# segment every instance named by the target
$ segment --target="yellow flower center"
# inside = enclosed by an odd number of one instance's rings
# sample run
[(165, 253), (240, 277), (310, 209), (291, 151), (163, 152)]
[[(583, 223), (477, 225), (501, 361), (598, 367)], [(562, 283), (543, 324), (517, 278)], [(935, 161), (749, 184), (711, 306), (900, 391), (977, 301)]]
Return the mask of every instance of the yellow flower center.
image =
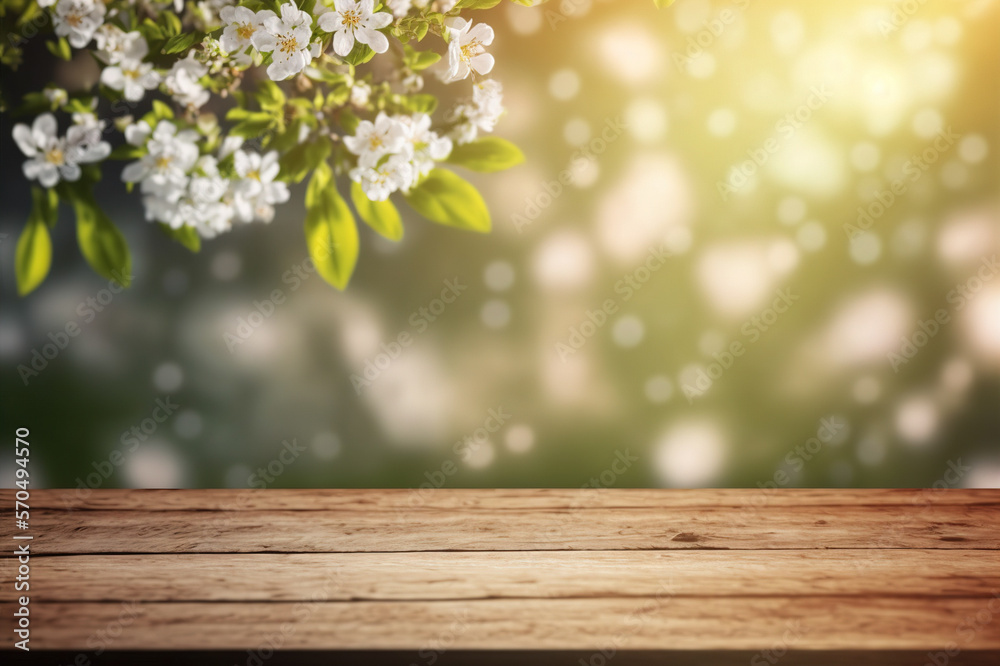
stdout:
[(67, 23), (72, 27), (78, 27), (82, 23), (83, 17), (79, 14), (68, 14), (65, 19), (66, 23)]
[(371, 134), (369, 138), (369, 142), (370, 150), (375, 150), (383, 145), (381, 137), (375, 134)]
[(248, 23), (244, 23), (239, 25), (236, 30), (237, 34), (243, 39), (247, 40), (250, 39), (255, 32), (255, 28), (252, 24)]
[(59, 147), (55, 147), (45, 152), (45, 159), (50, 163), (57, 166), (64, 165), (65, 159), (64, 153)]
[(463, 60), (468, 61), (473, 57), (477, 55), (482, 46), (481, 42), (477, 39), (475, 39), (470, 42), (461, 46), (461, 56)]
[(360, 13), (352, 10), (353, 11), (348, 11), (341, 14), (342, 23), (347, 27), (354, 29), (358, 27), (362, 18)]
[(292, 54), (299, 50), (298, 40), (293, 36), (286, 36), (288, 35), (279, 37), (278, 42), (278, 50), (288, 55)]
[(140, 75), (139, 70), (135, 69), (130, 69), (128, 70), (123, 70), (123, 74), (126, 78), (133, 79), (137, 79)]
[(259, 171), (258, 170), (254, 170), (249, 172), (248, 171), (247, 178), (255, 180), (259, 182), (261, 180)]
[(165, 169), (169, 167), (171, 163), (172, 158), (168, 156), (159, 156), (156, 160), (156, 167), (160, 169)]

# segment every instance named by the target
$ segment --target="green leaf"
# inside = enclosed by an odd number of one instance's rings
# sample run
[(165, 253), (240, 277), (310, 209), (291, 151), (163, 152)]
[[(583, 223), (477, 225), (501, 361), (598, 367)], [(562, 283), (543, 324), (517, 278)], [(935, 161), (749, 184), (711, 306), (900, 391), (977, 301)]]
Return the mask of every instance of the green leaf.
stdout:
[(461, 0), (455, 5), (455, 9), (488, 9), (497, 5), (502, 0)]
[(24, 296), (31, 292), (44, 280), (48, 273), (51, 265), (52, 245), (47, 225), (39, 215), (32, 214), (18, 240), (15, 257), (15, 269), (18, 292), (20, 296)]
[(328, 283), (341, 290), (345, 288), (355, 268), (359, 251), (358, 233), (354, 219), (346, 203), (337, 191), (328, 162), (323, 162), (314, 172), (306, 191), (306, 215), (304, 230), (309, 253), (319, 273)]
[(161, 12), (158, 18), (160, 26), (165, 36), (170, 36), (179, 35), (183, 28), (181, 20), (176, 14), (170, 11)]
[(138, 27), (138, 31), (145, 37), (147, 41), (154, 41), (165, 40), (167, 36), (162, 28), (155, 22), (151, 19), (147, 17), (143, 21)]
[[(205, 38), (205, 33), (195, 31), (177, 34), (169, 39), (161, 49), (163, 54), (169, 54), (178, 53), (186, 51), (195, 44), (199, 43)], [(165, 15), (171, 15), (168, 11)]]
[(109, 154), (108, 159), (113, 160), (132, 160), (139, 159), (145, 153), (145, 149), (140, 146), (135, 146), (126, 143), (118, 146)]
[(395, 206), (388, 200), (374, 202), (368, 199), (359, 183), (352, 182), (350, 193), (352, 202), (361, 219), (372, 228), (387, 239), (394, 241), (400, 240), (403, 235), (403, 228), (400, 215)]
[(360, 118), (349, 109), (343, 107), (338, 116), (340, 124), (346, 133), (352, 135), (356, 132), (357, 128), (360, 123)]
[(69, 43), (65, 37), (61, 37), (56, 41), (47, 41), (46, 44), (47, 49), (55, 56), (63, 60), (68, 61), (72, 59), (72, 51)]
[(159, 228), (168, 236), (182, 245), (192, 252), (196, 253), (200, 251), (201, 245), (201, 239), (197, 232), (193, 227), (185, 226), (175, 229), (164, 223), (158, 223)]
[(77, 236), (80, 249), (87, 261), (97, 273), (127, 288), (131, 281), (131, 259), (125, 238), (110, 219), (97, 205), (91, 192), (77, 189), (73, 201), (77, 219)]
[(311, 172), (320, 166), (330, 153), (332, 145), (329, 139), (325, 137), (317, 137), (313, 140), (298, 144), (279, 159), (280, 172), (282, 176), (292, 182), (300, 182)]
[(432, 51), (418, 51), (407, 45), (404, 48), (404, 64), (410, 69), (414, 71), (421, 71), (441, 60), (441, 55)]
[(173, 119), (174, 115), (173, 111), (169, 105), (159, 100), (153, 100), (152, 105), (152, 110), (154, 123), (151, 123), (151, 127), (155, 126), (155, 122), (164, 119)]
[(45, 189), (38, 187), (32, 187), (31, 191), (33, 203), (33, 207), (31, 218), (36, 218), (50, 228), (54, 227), (56, 223), (58, 215), (58, 208), (59, 198), (57, 192), (53, 189)]
[(270, 80), (263, 80), (258, 85), (255, 96), (262, 110), (273, 112), (277, 112), (282, 111), (286, 101), (286, 96), (278, 85)]
[(411, 112), (420, 113), (433, 114), (438, 104), (438, 100), (434, 95), (426, 94), (415, 94), (406, 96), (398, 96), (398, 100), (401, 106)]
[(486, 137), (464, 144), (455, 146), (447, 159), (447, 162), (475, 171), (489, 173), (504, 170), (523, 163), (525, 158), (521, 150), (514, 144), (504, 139), (497, 137)]
[(405, 197), (410, 206), (422, 216), (436, 223), (487, 233), (491, 227), (490, 213), (482, 197), (474, 186), (453, 173), (443, 169), (433, 169), (419, 185), (411, 189)]
[(357, 66), (366, 63), (372, 59), (375, 54), (373, 50), (368, 46), (357, 41), (349, 54), (343, 58), (344, 61), (352, 65)]

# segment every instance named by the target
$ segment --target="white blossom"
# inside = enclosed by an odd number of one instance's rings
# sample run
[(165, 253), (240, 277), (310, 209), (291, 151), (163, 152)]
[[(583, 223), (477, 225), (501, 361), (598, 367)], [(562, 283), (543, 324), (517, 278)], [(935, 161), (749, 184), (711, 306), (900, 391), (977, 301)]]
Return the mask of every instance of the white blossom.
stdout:
[(226, 26), (219, 40), (223, 49), (230, 54), (241, 53), (251, 46), (253, 36), (259, 31), (265, 31), (264, 23), (269, 19), (277, 17), (272, 10), (263, 10), (256, 12), (242, 6), (229, 6), (222, 9), (219, 16)]
[(408, 189), (413, 181), (412, 172), (412, 165), (403, 155), (393, 155), (377, 166), (371, 167), (357, 167), (350, 172), (351, 178), (360, 184), (366, 196), (372, 201), (385, 201), (392, 192), (403, 189)]
[(321, 29), (334, 34), (333, 45), (336, 55), (347, 56), (353, 48), (356, 41), (369, 46), (376, 53), (385, 53), (389, 47), (388, 39), (378, 29), (387, 27), (392, 21), (392, 15), (387, 12), (374, 12), (374, 0), (334, 0), (334, 10), (321, 15), (318, 20), (318, 24)]
[(104, 3), (100, 0), (59, 0), (53, 15), (53, 20), (56, 34), (61, 37), (66, 37), (71, 46), (78, 49), (86, 47), (98, 29), (103, 24), (106, 11)]
[(413, 4), (412, 0), (387, 0), (386, 5), (392, 12), (393, 16), (397, 18), (401, 18), (406, 16), (410, 10)]
[(234, 202), (237, 215), (242, 221), (248, 222), (254, 219), (265, 222), (270, 222), (274, 216), (273, 205), (288, 201), (290, 194), (286, 183), (275, 180), (280, 170), (277, 151), (271, 151), (263, 155), (239, 150), (234, 153), (234, 167), (241, 180), (232, 188), (236, 196)]
[(416, 113), (411, 116), (404, 116), (397, 119), (406, 129), (407, 145), (402, 154), (410, 160), (412, 166), (411, 181), (407, 187), (415, 185), (435, 167), (435, 162), (446, 159), (452, 151), (452, 142), (449, 138), (440, 136), (430, 129), (432, 118), (426, 113)]
[(134, 146), (143, 146), (152, 133), (152, 128), (144, 121), (139, 121), (126, 127), (124, 131), (125, 138), (128, 143)]
[(473, 26), (473, 22), (458, 18), (450, 20), (449, 33), (449, 65), (445, 79), (447, 81), (455, 81), (465, 79), (473, 72), (479, 75), (484, 75), (490, 72), (494, 65), (494, 57), (486, 52), (485, 47), (491, 44), (494, 38), (494, 31), (490, 26), (484, 23), (480, 23)]
[(352, 86), (350, 92), (350, 103), (355, 106), (360, 107), (365, 107), (368, 103), (372, 89), (370, 85), (363, 81), (356, 81)]
[(224, 158), (241, 148), (244, 142), (244, 138), (243, 137), (231, 135), (224, 138), (218, 152), (220, 158)]
[(198, 134), (192, 130), (178, 131), (176, 126), (168, 120), (160, 120), (146, 144), (147, 152), (140, 160), (127, 164), (122, 173), (122, 179), (126, 182), (141, 182), (142, 192), (158, 197), (173, 203), (178, 201), (186, 189), (188, 182), (188, 173), (198, 160), (199, 152), (197, 144)]
[(491, 78), (474, 83), (473, 88), (473, 94), (471, 102), (459, 105), (452, 114), (452, 119), (459, 121), (453, 130), (452, 135), (457, 143), (464, 144), (475, 139), (480, 131), (492, 132), (504, 110), (503, 105), (502, 85)]
[(366, 120), (360, 122), (353, 136), (344, 136), (344, 144), (350, 152), (358, 156), (358, 164), (362, 167), (373, 167), (379, 161), (382, 156), (400, 151), (406, 143), (406, 129), (402, 123), (380, 111), (374, 123)]
[(98, 49), (94, 54), (106, 64), (114, 65), (126, 60), (142, 61), (148, 53), (148, 44), (138, 31), (125, 32), (113, 24), (108, 23), (103, 25), (96, 31), (94, 36)]
[[(110, 65), (102, 70), (100, 80), (102, 84), (112, 89), (122, 92), (125, 99), (131, 102), (139, 102), (144, 96), (146, 91), (157, 88), (161, 80), (160, 75), (153, 69), (153, 65), (134, 58), (124, 58), (116, 65)], [(144, 40), (138, 42), (148, 49)]]
[(48, 87), (43, 90), (43, 93), (53, 106), (63, 106), (68, 100), (68, 94), (66, 90), (58, 87)]
[(423, 89), (424, 81), (421, 75), (414, 72), (412, 72), (405, 77), (402, 81), (402, 85), (405, 92), (412, 94), (417, 93)]
[(264, 29), (255, 31), (251, 37), (251, 42), (258, 51), (272, 53), (272, 62), (267, 69), (268, 76), (275, 81), (283, 80), (298, 73), (312, 61), (312, 54), (310, 48), (312, 16), (306, 12), (300, 10), (293, 4), (287, 3), (280, 6), (281, 17), (273, 16), (263, 21)]
[(104, 159), (111, 151), (110, 144), (101, 140), (101, 131), (81, 125), (74, 125), (68, 130), (65, 138), (58, 137), (56, 119), (50, 112), (37, 117), (30, 128), (24, 124), (16, 124), (13, 130), (13, 138), (20, 149), (28, 159), (23, 165), (23, 174), (30, 180), (37, 180), (45, 187), (52, 187), (61, 180), (76, 181), (82, 176), (79, 164), (91, 163)]
[(176, 102), (189, 109), (197, 109), (206, 103), (210, 97), (210, 93), (200, 84), (200, 78), (206, 75), (208, 70), (206, 66), (195, 59), (195, 54), (192, 50), (185, 58), (175, 62), (169, 73), (165, 77), (164, 83), (167, 90)]
[(75, 125), (81, 126), (88, 130), (95, 130), (99, 133), (102, 133), (107, 125), (106, 121), (99, 119), (97, 115), (94, 111), (77, 111), (72, 114), (72, 119)]

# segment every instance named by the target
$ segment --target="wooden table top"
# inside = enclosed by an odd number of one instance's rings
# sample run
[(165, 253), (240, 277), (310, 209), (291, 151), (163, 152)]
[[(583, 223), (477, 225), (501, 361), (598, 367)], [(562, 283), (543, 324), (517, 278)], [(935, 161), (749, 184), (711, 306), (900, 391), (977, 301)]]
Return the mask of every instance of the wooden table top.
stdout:
[[(106, 632), (109, 649), (247, 650), (279, 640), (282, 648), (317, 650), (444, 650), (739, 651), (750, 654), (780, 646), (796, 652), (851, 650), (1000, 655), (1000, 633), (1000, 491), (991, 490), (444, 490), (36, 490), (31, 493), (30, 587), (33, 649), (93, 650), (94, 636)], [(17, 565), (13, 546), (2, 549), (0, 612), (7, 624), (15, 611)], [(2, 534), (9, 545), (14, 534), (14, 491), (2, 490)], [(0, 647), (10, 650), (16, 637), (5, 629)]]

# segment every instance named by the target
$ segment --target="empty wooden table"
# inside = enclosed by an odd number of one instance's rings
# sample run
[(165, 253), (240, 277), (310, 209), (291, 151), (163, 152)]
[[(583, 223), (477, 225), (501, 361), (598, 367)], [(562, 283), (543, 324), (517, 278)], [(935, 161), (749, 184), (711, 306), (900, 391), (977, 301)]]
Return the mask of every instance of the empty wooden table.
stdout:
[[(156, 490), (32, 491), (30, 527), (21, 533), (13, 527), (14, 491), (1, 494), (7, 544), (30, 543), (30, 592), (14, 592), (19, 565), (12, 546), (4, 549), (1, 614), (10, 623), (20, 594), (30, 596), (31, 649), (188, 650), (399, 650), (427, 656), (473, 650), (575, 651), (586, 664), (628, 653), (769, 655), (822, 654), (846, 650), (919, 655), (922, 664), (939, 651), (952, 664), (978, 657), (993, 660), (1000, 650), (1000, 490)], [(10, 650), (18, 637), (4, 630), (3, 647)]]

